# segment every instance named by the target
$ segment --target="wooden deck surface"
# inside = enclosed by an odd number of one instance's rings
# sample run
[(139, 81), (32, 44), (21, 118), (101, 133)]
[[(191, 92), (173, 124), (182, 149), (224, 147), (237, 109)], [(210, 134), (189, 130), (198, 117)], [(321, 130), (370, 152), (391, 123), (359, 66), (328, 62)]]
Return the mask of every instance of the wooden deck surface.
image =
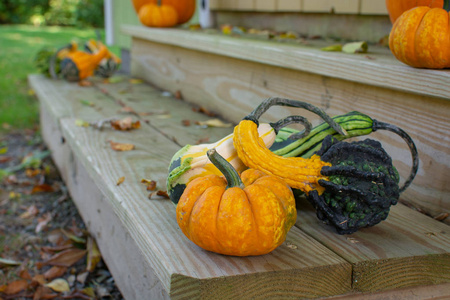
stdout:
[[(193, 111), (188, 103), (161, 95), (160, 91), (146, 84), (131, 84), (127, 77), (114, 84), (105, 84), (97, 80), (93, 87), (80, 87), (76, 84), (51, 80), (34, 74), (29, 80), (40, 101), (42, 134), (87, 225), (97, 240), (105, 260), (113, 273), (119, 287), (127, 298), (136, 299), (145, 295), (156, 299), (169, 298), (179, 299), (212, 298), (313, 298), (367, 291), (373, 291), (450, 282), (450, 231), (448, 226), (402, 206), (395, 207), (387, 221), (377, 226), (350, 236), (338, 236), (329, 228), (318, 223), (313, 211), (304, 204), (300, 204), (298, 224), (289, 232), (286, 242), (272, 253), (264, 256), (243, 258), (222, 256), (202, 250), (186, 239), (176, 223), (174, 205), (168, 200), (157, 198), (150, 200), (144, 186), (140, 182), (142, 178), (156, 180), (160, 189), (164, 189), (169, 160), (181, 145), (207, 138), (212, 142), (229, 133), (231, 128), (203, 128), (194, 125), (187, 127), (181, 125), (184, 119), (203, 121), (211, 117)], [(122, 118), (128, 115), (119, 112), (129, 106), (135, 113), (130, 115), (142, 122), (142, 128), (133, 131), (121, 132), (106, 128), (102, 130), (77, 126), (76, 119), (93, 122), (114, 117)], [(127, 152), (116, 152), (111, 149), (108, 141), (135, 144), (137, 149)], [(117, 180), (124, 175), (126, 180), (118, 187)]]

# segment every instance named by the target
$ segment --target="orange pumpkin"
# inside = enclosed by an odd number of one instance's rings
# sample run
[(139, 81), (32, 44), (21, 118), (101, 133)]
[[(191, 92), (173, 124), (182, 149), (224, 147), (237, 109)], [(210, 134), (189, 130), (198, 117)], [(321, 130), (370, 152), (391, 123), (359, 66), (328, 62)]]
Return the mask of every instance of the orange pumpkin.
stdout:
[(444, 0), (386, 0), (386, 5), (389, 15), (392, 24), (394, 24), (397, 19), (406, 11), (415, 7), (422, 6), (428, 6), (431, 8), (442, 8)]
[[(162, 0), (160, 4), (171, 6), (176, 10), (178, 15), (178, 19), (177, 23), (182, 24), (190, 20), (194, 13), (195, 12), (196, 2), (195, 0)], [(159, 0), (132, 0), (132, 2), (136, 12), (139, 13), (140, 8), (146, 4), (151, 4), (149, 3), (157, 4)]]
[(176, 25), (178, 21), (178, 15), (175, 9), (171, 6), (167, 5), (163, 5), (159, 3), (157, 4), (149, 3), (151, 4), (146, 4), (141, 7), (138, 14), (139, 19), (143, 25), (151, 27), (172, 27)]
[(289, 230), (294, 224), (297, 217), (293, 193), (289, 186), (282, 180), (253, 169), (247, 169), (240, 177), (231, 165), (213, 149), (208, 151), (208, 156), (213, 163), (225, 176), (226, 180), (222, 177), (214, 174), (196, 178), (188, 184), (179, 201), (176, 209), (177, 221), (182, 231), (190, 240), (203, 249), (221, 254), (237, 256), (250, 256), (267, 254), (283, 243)]
[(412, 9), (402, 14), (394, 24), (389, 37), (389, 45), (392, 52), (396, 58), (406, 64), (414, 67), (436, 69), (450, 68), (450, 47), (449, 4), (449, 0), (445, 0), (445, 9), (440, 8), (418, 7)]

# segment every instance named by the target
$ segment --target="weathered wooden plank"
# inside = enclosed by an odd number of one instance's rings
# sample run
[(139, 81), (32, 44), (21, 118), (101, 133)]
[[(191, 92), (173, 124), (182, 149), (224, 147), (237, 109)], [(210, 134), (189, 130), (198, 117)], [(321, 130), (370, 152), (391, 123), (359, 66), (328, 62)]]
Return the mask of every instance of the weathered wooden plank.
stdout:
[(313, 12), (318, 13), (316, 12), (328, 13), (332, 12), (336, 13), (359, 14), (359, 0), (343, 0), (339, 1), (325, 0), (303, 0), (303, 12)]
[(315, 47), (296, 46), (256, 40), (241, 39), (220, 35), (206, 34), (176, 29), (153, 29), (136, 26), (123, 25), (121, 30), (135, 38), (181, 47), (188, 49), (249, 61), (311, 73), (395, 90), (405, 91), (422, 95), (440, 97), (449, 100), (450, 88), (448, 82), (450, 78), (450, 71), (436, 70), (414, 69), (403, 64), (395, 59), (388, 49), (372, 47), (369, 56), (324, 52)]
[[(450, 122), (447, 118), (450, 114), (450, 101), (434, 97), (430, 97), (383, 88), (281, 68), (192, 50), (135, 39), (133, 52), (133, 71), (135, 75), (173, 92), (180, 90), (186, 100), (204, 106), (213, 111), (219, 111), (227, 119), (237, 122), (241, 119), (264, 99), (271, 96), (279, 96), (306, 101), (325, 109), (331, 115), (341, 114), (354, 110), (363, 112), (378, 120), (398, 125), (410, 134), (418, 147), (420, 159), (420, 168), (413, 185), (403, 194), (403, 199), (433, 216), (450, 211), (450, 187), (446, 176), (450, 171)], [(384, 132), (376, 132), (370, 136), (380, 140), (394, 160), (395, 165), (404, 179), (409, 172), (411, 163), (407, 148), (401, 139), (392, 134)], [(292, 113), (303, 114), (300, 110), (272, 109), (265, 115), (265, 120), (273, 121)], [(305, 112), (305, 116), (312, 117)], [(450, 222), (450, 217), (445, 221)]]
[(337, 235), (331, 227), (323, 224), (318, 220), (311, 205), (304, 200), (299, 203), (299, 207), (297, 226), (352, 263), (353, 267), (353, 289), (360, 291), (376, 291), (393, 289), (411, 286), (437, 284), (450, 282), (450, 227), (400, 204), (392, 207), (389, 217), (384, 221), (374, 227), (362, 229), (351, 235)]
[[(67, 117), (67, 111), (62, 111), (61, 115), (54, 115), (50, 108), (59, 101), (70, 107), (76, 94), (71, 85), (36, 77), (32, 81), (33, 88), (41, 87), (38, 95), (43, 103), (43, 117), (51, 122), (43, 121), (46, 138), (54, 153), (58, 155), (58, 165), (65, 165), (65, 177), (86, 222), (100, 241), (100, 248), (110, 247), (116, 243), (123, 243), (123, 237), (127, 235), (130, 242), (113, 249), (105, 249), (107, 263), (111, 263), (113, 272), (141, 263), (138, 274), (129, 274), (134, 286), (139, 288), (132, 293), (129, 288), (124, 288), (132, 298), (148, 297), (144, 290), (149, 287), (154, 295), (176, 298), (202, 298), (218, 296), (222, 298), (257, 297), (266, 294), (274, 298), (286, 296), (299, 297), (314, 297), (345, 293), (350, 290), (351, 266), (342, 259), (307, 235), (295, 228), (289, 233), (286, 243), (270, 254), (264, 256), (243, 258), (221, 256), (201, 250), (185, 238), (176, 224), (174, 206), (169, 200), (148, 200), (145, 188), (139, 181), (143, 178), (150, 178), (157, 181), (160, 187), (164, 185), (168, 162), (178, 146), (165, 136), (153, 128), (144, 124), (141, 129), (127, 132), (77, 127), (74, 118), (84, 118), (86, 113), (92, 118), (106, 117), (119, 108), (116, 101), (105, 102), (101, 110), (86, 111), (89, 107), (82, 106), (72, 111), (72, 117)], [(137, 149), (130, 152), (114, 152), (109, 147), (107, 140), (134, 143)], [(91, 91), (85, 100), (90, 101), (103, 97), (105, 93)], [(138, 257), (134, 260), (120, 258), (130, 255), (129, 246)], [(119, 286), (131, 283), (121, 273), (118, 278), (123, 280)], [(117, 179), (123, 176), (127, 179), (120, 186), (116, 185)], [(60, 145), (59, 122), (65, 143)], [(115, 231), (119, 240), (110, 240)], [(46, 89), (55, 89), (53, 93)], [(190, 134), (185, 130), (182, 134)]]

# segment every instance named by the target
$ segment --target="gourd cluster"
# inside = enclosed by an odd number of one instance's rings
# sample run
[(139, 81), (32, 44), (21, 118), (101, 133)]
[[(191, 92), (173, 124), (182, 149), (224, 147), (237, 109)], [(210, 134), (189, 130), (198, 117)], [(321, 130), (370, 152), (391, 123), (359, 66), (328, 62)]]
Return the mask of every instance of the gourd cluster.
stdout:
[[(387, 218), (390, 207), (397, 203), (400, 193), (408, 187), (414, 178), (418, 168), (418, 154), (413, 141), (407, 133), (393, 125), (377, 121), (362, 113), (354, 112), (332, 118), (319, 108), (305, 102), (280, 98), (269, 98), (264, 101), (234, 128), (234, 132), (216, 143), (199, 145), (187, 145), (175, 154), (170, 164), (167, 185), (169, 195), (172, 201), (177, 204), (176, 211), (177, 221), (184, 234), (192, 241), (203, 249), (223, 254), (241, 256), (266, 254), (280, 245), (285, 239), (287, 233), (295, 223), (297, 217), (294, 193), (306, 197), (316, 209), (317, 217), (325, 223), (333, 226), (338, 234), (350, 234), (364, 227), (373, 226)], [(412, 158), (411, 173), (401, 188), (399, 184), (399, 175), (392, 163), (392, 159), (379, 142), (370, 139), (350, 143), (342, 140), (356, 136), (366, 135), (377, 130), (388, 130), (397, 134), (408, 144)], [(313, 128), (308, 120), (301, 116), (290, 116), (274, 123), (259, 123), (259, 117), (274, 105), (303, 108), (319, 115), (325, 122)], [(285, 127), (292, 123), (301, 123), (305, 129), (298, 131)]]

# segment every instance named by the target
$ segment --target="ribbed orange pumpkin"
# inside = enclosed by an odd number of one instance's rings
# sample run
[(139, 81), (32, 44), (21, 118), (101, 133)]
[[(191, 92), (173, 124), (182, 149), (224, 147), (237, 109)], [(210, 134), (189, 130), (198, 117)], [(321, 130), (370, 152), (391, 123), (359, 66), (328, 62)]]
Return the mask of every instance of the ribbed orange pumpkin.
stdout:
[(446, 68), (450, 68), (450, 47), (449, 4), (449, 0), (445, 0), (444, 5), (445, 9), (440, 8), (418, 7), (412, 9), (402, 14), (394, 24), (390, 34), (389, 43), (390, 49), (397, 59), (408, 65), (419, 68), (441, 69)]
[(397, 19), (406, 11), (415, 7), (422, 6), (428, 6), (431, 8), (442, 8), (444, 0), (386, 0), (386, 5), (389, 15), (392, 24), (394, 24)]
[(296, 221), (297, 216), (293, 194), (288, 185), (280, 179), (257, 170), (248, 169), (242, 173), (240, 177), (230, 164), (213, 149), (208, 151), (208, 156), (215, 166), (222, 171), (226, 178), (215, 175), (209, 175), (195, 179), (188, 184), (177, 205), (176, 212), (178, 224), (183, 232), (190, 240), (203, 249), (224, 255), (241, 256), (250, 256), (267, 254), (283, 243), (286, 238), (287, 233)]
[(151, 27), (172, 27), (176, 25), (178, 21), (178, 15), (175, 9), (171, 6), (167, 5), (150, 3), (151, 4), (146, 4), (141, 7), (138, 14), (139, 19), (143, 25)]
[[(190, 20), (194, 13), (195, 12), (196, 2), (195, 0), (162, 0), (160, 5), (165, 5), (172, 6), (176, 10), (178, 15), (178, 19), (177, 23), (182, 24)], [(135, 9), (136, 13), (139, 13), (140, 8), (146, 4), (151, 4), (149, 3), (157, 4), (158, 0), (132, 0), (133, 5)]]

